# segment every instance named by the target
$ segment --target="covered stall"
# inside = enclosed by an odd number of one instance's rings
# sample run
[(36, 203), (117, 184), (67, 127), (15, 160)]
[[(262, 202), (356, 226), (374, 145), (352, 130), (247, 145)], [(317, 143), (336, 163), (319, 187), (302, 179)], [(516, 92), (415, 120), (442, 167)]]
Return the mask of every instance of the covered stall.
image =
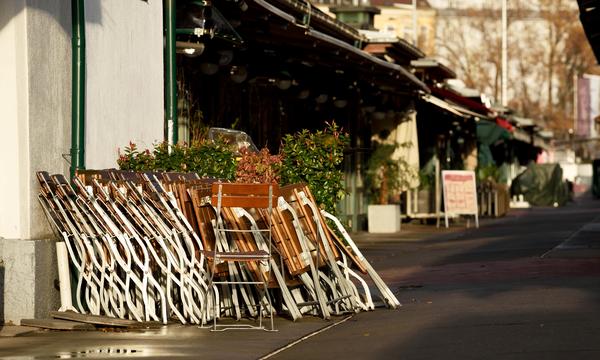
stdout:
[[(385, 120), (398, 120), (407, 112), (417, 91), (426, 93), (430, 90), (425, 84), (402, 66), (374, 56), (363, 50), (366, 40), (358, 31), (328, 16), (303, 2), (292, 0), (253, 0), (244, 2), (216, 1), (211, 3), (179, 1), (177, 41), (180, 54), (177, 59), (179, 129), (180, 139), (190, 141), (202, 136), (205, 128), (211, 126), (240, 129), (249, 134), (259, 148), (266, 146), (276, 152), (283, 136), (301, 129), (321, 129), (325, 121), (334, 121), (350, 134), (350, 145), (345, 155), (345, 166), (348, 195), (341, 206), (343, 220), (355, 230), (361, 227), (362, 215), (366, 212), (362, 174), (370, 144), (372, 125)], [(199, 31), (200, 25), (213, 24), (210, 31)]]

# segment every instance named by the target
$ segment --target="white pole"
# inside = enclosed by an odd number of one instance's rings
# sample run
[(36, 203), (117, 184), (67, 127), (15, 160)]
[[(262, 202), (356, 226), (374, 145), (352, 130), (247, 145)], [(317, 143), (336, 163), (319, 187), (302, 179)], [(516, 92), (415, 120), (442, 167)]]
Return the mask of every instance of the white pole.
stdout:
[(72, 311), (79, 312), (72, 306), (72, 299), (70, 278), (69, 269), (69, 259), (66, 244), (61, 241), (56, 243), (57, 263), (58, 267), (59, 285), (61, 305), (59, 311), (66, 311), (70, 310)]
[(418, 37), (417, 26), (417, 0), (412, 0), (412, 9), (413, 37), (413, 45), (417, 46)]
[[(578, 123), (577, 125), (578, 119), (578, 76), (576, 73), (573, 77), (573, 95), (574, 93), (573, 102), (573, 114), (574, 118), (573, 129), (573, 133), (576, 134), (578, 129), (577, 130)], [(574, 134), (570, 134), (571, 139), (573, 135)]]
[(507, 90), (508, 76), (507, 41), (508, 22), (507, 15), (507, 0), (502, 0), (502, 79), (501, 86), (502, 84), (501, 93), (501, 102), (503, 106), (507, 106)]

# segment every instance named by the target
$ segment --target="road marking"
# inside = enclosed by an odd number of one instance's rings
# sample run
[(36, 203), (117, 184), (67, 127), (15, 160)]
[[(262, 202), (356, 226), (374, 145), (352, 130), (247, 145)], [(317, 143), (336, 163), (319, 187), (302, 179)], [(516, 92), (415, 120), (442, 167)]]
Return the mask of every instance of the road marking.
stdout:
[(594, 218), (594, 219), (583, 225), (575, 231), (566, 239), (556, 246), (547, 251), (540, 256), (540, 258), (543, 258), (555, 250), (563, 249), (567, 249), (568, 248), (567, 243), (570, 241), (583, 231), (585, 230), (586, 226), (587, 226), (591, 224), (600, 222), (600, 215), (599, 215)]
[(278, 349), (258, 359), (261, 360), (268, 359), (306, 340), (314, 336), (324, 332), (336, 326), (345, 322), (354, 317), (354, 314), (350, 315), (343, 319), (328, 326), (321, 329), (308, 334), (290, 343), (285, 346)]

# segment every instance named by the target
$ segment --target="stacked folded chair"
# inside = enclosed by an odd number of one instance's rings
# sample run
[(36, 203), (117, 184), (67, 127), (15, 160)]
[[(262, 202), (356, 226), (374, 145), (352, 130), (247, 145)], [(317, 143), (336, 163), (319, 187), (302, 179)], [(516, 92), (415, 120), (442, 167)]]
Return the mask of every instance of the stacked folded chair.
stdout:
[[(104, 170), (100, 171), (80, 171), (70, 184), (64, 176), (37, 172), (40, 187), (39, 200), (57, 236), (65, 242), (76, 282), (73, 291), (76, 310), (82, 313), (165, 323), (170, 319), (192, 324), (211, 325), (213, 330), (246, 327), (273, 330), (273, 314), (278, 313), (296, 320), (307, 314), (324, 317), (375, 309), (371, 291), (377, 289), (383, 302), (392, 309), (401, 306), (395, 296), (367, 261), (336, 217), (319, 209), (308, 187), (304, 183), (280, 188), (275, 184), (235, 184), (200, 178), (195, 174)], [(245, 317), (258, 318), (258, 326), (251, 326), (223, 319), (239, 320)], [(362, 277), (366, 273), (371, 279), (373, 290)], [(263, 317), (269, 317), (269, 326), (263, 325)]]

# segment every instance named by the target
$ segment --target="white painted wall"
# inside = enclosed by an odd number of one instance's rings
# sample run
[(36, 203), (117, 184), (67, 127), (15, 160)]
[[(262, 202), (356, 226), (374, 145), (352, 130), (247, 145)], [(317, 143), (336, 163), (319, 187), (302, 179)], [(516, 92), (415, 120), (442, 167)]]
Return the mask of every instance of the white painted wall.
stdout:
[(150, 147), (155, 141), (162, 141), (164, 117), (163, 101), (163, 43), (162, 20), (162, 0), (150, 0), (146, 2), (138, 0), (86, 0), (87, 77), (86, 92), (86, 168), (93, 169), (117, 167), (116, 163), (118, 147), (123, 149), (131, 140), (144, 148)]
[(52, 173), (66, 173), (69, 164), (60, 156), (68, 150), (70, 139), (70, 2), (64, 1), (29, 0), (1, 0), (0, 5), (0, 124), (0, 167), (3, 173), (0, 177), (0, 278), (0, 321), (17, 323), (22, 317), (44, 317), (51, 310), (56, 309), (57, 292), (53, 286), (56, 271), (52, 235), (37, 200), (38, 187), (35, 171), (46, 170)]
[(69, 164), (60, 155), (68, 152), (70, 131), (70, 4), (37, 0), (0, 0), (0, 78), (0, 118), (2, 129), (0, 133), (0, 164), (3, 174), (0, 178), (0, 238), (13, 239), (37, 239), (49, 237), (50, 233), (45, 219), (37, 202), (38, 187), (35, 172), (43, 169), (55, 173), (64, 173)]
[(2, 129), (0, 133), (0, 168), (4, 172), (0, 179), (0, 238), (12, 239), (20, 237), (23, 229), (21, 221), (23, 214), (21, 194), (21, 175), (19, 169), (23, 159), (20, 149), (23, 140), (21, 135), (27, 122), (27, 95), (26, 91), (27, 69), (23, 64), (27, 62), (26, 39), (26, 22), (25, 1), (11, 0), (7, 1), (0, 1), (0, 55), (0, 109), (0, 125)]
[(27, 129), (27, 147), (23, 150), (21, 167), (23, 183), (27, 188), (22, 196), (26, 205), (23, 212), (27, 222), (26, 230), (21, 236), (25, 239), (44, 239), (53, 238), (46, 219), (38, 203), (37, 197), (39, 186), (35, 173), (41, 170), (68, 175), (69, 163), (63, 158), (63, 154), (69, 154), (71, 129), (71, 7), (69, 1), (27, 0), (27, 60), (28, 70), (27, 89), (29, 125)]
[[(0, 251), (0, 321), (17, 323), (22, 318), (45, 317), (49, 311), (57, 308), (58, 294), (53, 285), (56, 278), (56, 262), (53, 236), (37, 200), (39, 189), (35, 173), (41, 170), (68, 175), (69, 165), (62, 155), (69, 153), (71, 134), (71, 2), (40, 0), (0, 0), (0, 152)], [(88, 33), (87, 90), (87, 114), (86, 143), (88, 147), (86, 159), (88, 167), (111, 167), (116, 165), (117, 149), (132, 140), (147, 146), (162, 138), (163, 118), (162, 5), (162, 1), (118, 0), (85, 0)]]

